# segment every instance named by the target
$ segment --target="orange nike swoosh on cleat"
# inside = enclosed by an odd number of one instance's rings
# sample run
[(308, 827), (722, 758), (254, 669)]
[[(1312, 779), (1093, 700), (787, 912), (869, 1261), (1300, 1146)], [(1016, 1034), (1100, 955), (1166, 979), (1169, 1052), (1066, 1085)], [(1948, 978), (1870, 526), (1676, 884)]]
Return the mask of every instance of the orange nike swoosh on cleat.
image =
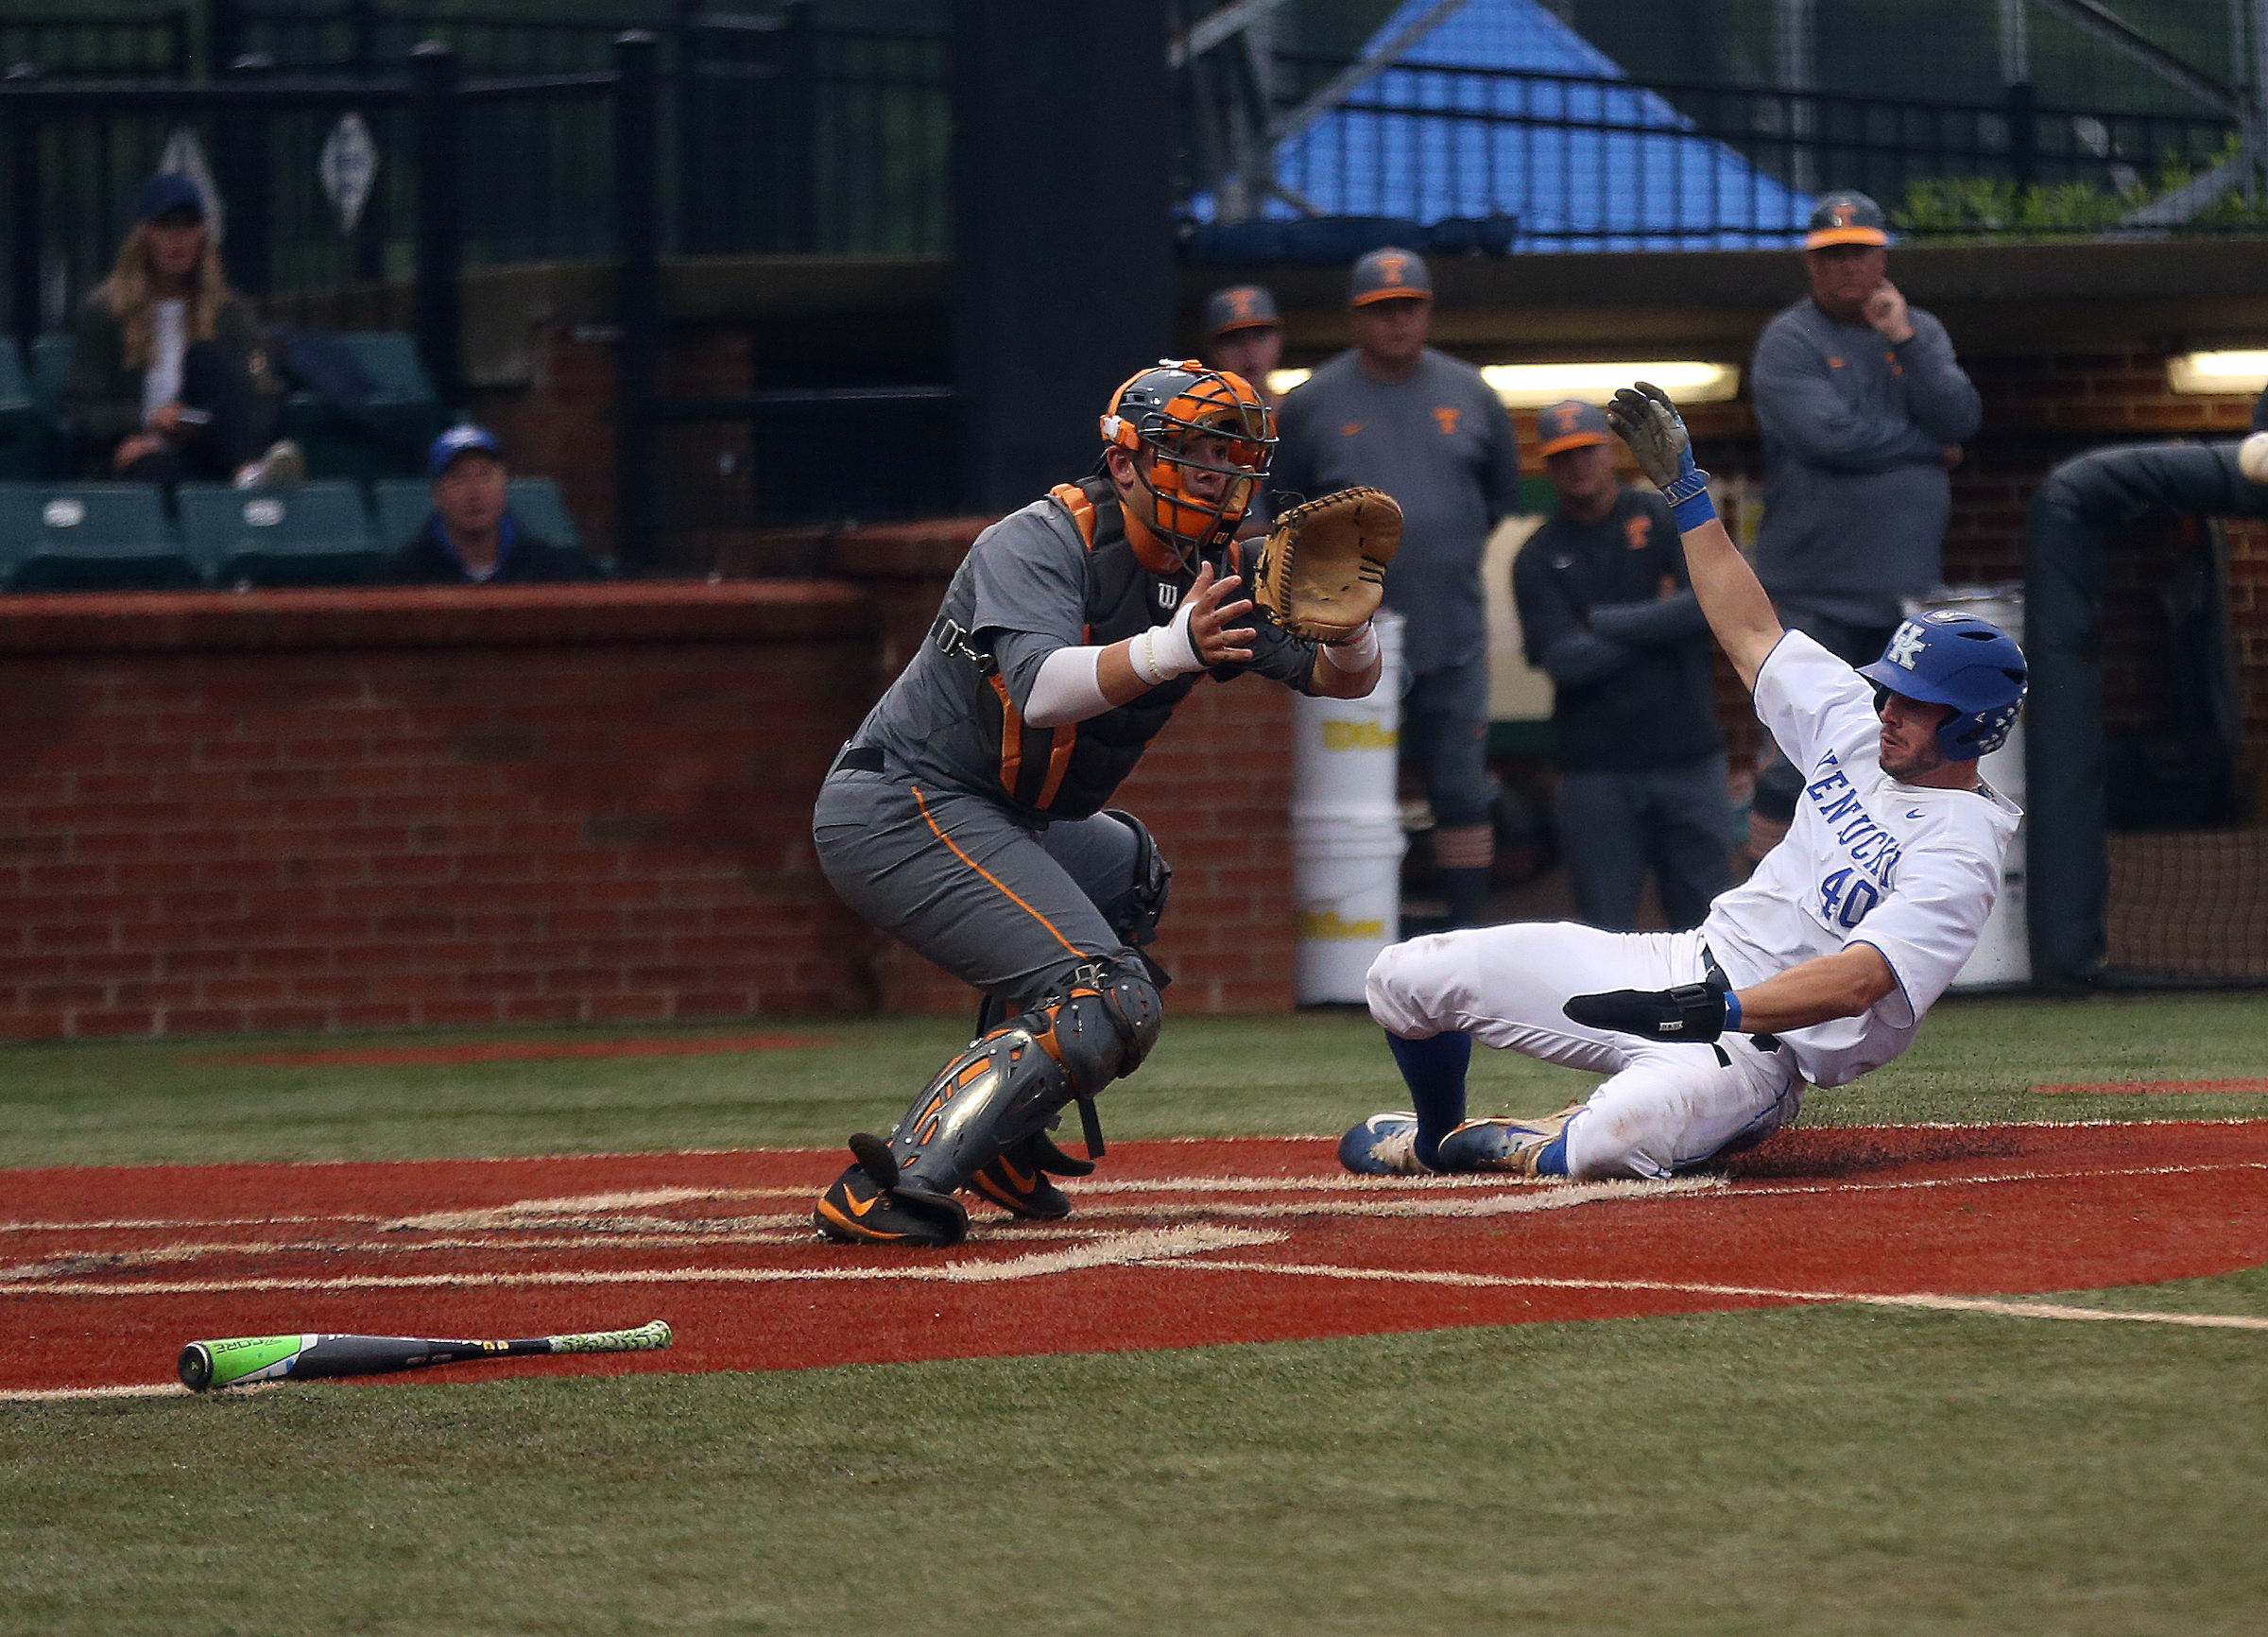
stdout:
[(862, 1218), (881, 1202), (882, 1195), (878, 1193), (862, 1202), (853, 1198), (846, 1191), (845, 1202), (853, 1216)]
[[(902, 1238), (903, 1234), (871, 1229), (847, 1216), (831, 1202), (821, 1199), (818, 1210), (847, 1230), (862, 1237), (880, 1240), (893, 1240)], [(861, 1215), (874, 1203), (870, 1199), (866, 1207), (854, 1207)]]

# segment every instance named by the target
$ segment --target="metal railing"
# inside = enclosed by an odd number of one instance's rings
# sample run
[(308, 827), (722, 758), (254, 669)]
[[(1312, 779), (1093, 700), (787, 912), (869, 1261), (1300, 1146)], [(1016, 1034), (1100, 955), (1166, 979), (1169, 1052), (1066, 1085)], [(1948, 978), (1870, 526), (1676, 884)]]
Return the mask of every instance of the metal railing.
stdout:
[(184, 6), (158, 13), (116, 14), (91, 13), (0, 19), (0, 69), (29, 63), (49, 74), (91, 74), (110, 78), (184, 78), (192, 66), (192, 16)]
[[(1521, 249), (1682, 248), (1783, 241), (1801, 230), (1811, 196), (1831, 187), (1860, 188), (1897, 213), (1916, 184), (1966, 180), (2066, 192), (2070, 232), (2101, 232), (2122, 198), (2146, 194), (2167, 171), (2196, 172), (2225, 157), (2237, 129), (2226, 119), (2042, 107), (2023, 85), (1999, 104), (1926, 102), (1480, 68), (1402, 64), (1384, 71), (1275, 150), (1274, 182), (1326, 214), (1400, 216), (1421, 221), (1504, 214), (1519, 216)], [(1279, 128), (1349, 65), (1343, 59), (1280, 54), (1271, 93)], [(2073, 187), (2102, 196), (2092, 215), (2074, 205)], [(2059, 231), (2051, 216), (2036, 231)]]

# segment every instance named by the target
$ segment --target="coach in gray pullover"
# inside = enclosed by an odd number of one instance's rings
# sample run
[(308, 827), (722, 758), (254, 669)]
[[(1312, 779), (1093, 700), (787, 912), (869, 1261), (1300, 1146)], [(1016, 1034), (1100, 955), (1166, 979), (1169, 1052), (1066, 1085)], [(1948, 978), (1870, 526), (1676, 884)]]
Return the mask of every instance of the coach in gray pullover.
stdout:
[(1750, 382), (1766, 459), (1764, 514), (1757, 542), (1757, 573), (1790, 625), (1806, 629), (1852, 663), (1871, 663), (1902, 615), (1900, 601), (1940, 582), (1942, 536), (1950, 511), (1950, 468), (1982, 421), (1978, 393), (1958, 364), (1944, 327), (1933, 315), (1910, 307), (1885, 276), (1888, 235), (1882, 212), (1863, 194), (1827, 195), (1813, 215), (1805, 251), (1813, 291), (1769, 322), (1755, 351)]

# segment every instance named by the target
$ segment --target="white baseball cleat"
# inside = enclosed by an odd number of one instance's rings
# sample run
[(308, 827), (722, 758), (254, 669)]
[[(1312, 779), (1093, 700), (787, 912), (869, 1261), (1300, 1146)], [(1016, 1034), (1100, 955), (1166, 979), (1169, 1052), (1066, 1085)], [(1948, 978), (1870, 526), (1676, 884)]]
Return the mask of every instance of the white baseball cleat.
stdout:
[(1344, 1168), (1357, 1175), (1386, 1176), (1426, 1176), (1434, 1172), (1418, 1158), (1416, 1147), (1418, 1118), (1413, 1111), (1377, 1112), (1346, 1132), (1338, 1144), (1337, 1156)]

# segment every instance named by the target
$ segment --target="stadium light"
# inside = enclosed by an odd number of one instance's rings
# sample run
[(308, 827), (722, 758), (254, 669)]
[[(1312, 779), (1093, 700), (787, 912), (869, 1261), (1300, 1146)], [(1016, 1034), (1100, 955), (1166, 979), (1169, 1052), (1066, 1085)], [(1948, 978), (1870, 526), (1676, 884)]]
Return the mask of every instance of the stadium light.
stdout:
[(1495, 365), (1484, 367), (1481, 375), (1508, 407), (1538, 408), (1571, 398), (1604, 405), (1617, 389), (1641, 379), (1659, 386), (1679, 403), (1711, 403), (1728, 401), (1737, 396), (1740, 375), (1736, 366), (1696, 360), (1668, 361)]
[(2169, 357), (2167, 369), (2169, 386), (2175, 393), (2191, 394), (2252, 395), (2268, 386), (2268, 349), (2191, 353)]
[[(1604, 405), (1617, 388), (1638, 380), (1654, 382), (1681, 403), (1727, 402), (1737, 395), (1740, 378), (1738, 366), (1693, 360), (1675, 361), (1496, 365), (1483, 367), (1481, 375), (1508, 407), (1534, 408), (1572, 398)], [(1306, 381), (1312, 371), (1305, 369), (1280, 369), (1269, 372), (1265, 382), (1271, 392), (1280, 396)], [(2268, 374), (2268, 353), (2262, 353), (2263, 371)]]

